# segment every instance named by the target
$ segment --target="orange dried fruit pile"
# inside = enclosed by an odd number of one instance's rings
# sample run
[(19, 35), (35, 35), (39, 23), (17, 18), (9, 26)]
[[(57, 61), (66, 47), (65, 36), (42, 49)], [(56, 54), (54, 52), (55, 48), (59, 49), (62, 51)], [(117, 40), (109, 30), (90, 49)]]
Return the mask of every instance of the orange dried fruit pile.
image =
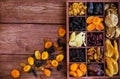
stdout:
[(85, 75), (87, 71), (87, 69), (86, 64), (82, 63), (78, 64), (76, 63), (74, 63), (70, 65), (70, 73), (69, 71), (70, 76), (76, 77), (80, 77)]
[(103, 20), (104, 19), (97, 16), (89, 16), (86, 20), (87, 25), (88, 23), (87, 30), (90, 31), (96, 31), (94, 30), (102, 31), (104, 28), (104, 26), (102, 22)]

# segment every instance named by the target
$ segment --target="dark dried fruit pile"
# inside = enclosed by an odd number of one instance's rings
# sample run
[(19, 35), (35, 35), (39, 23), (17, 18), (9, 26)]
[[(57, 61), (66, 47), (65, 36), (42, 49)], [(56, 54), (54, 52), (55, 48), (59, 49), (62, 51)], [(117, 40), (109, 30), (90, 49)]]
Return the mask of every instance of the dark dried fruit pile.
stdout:
[(85, 62), (86, 60), (85, 49), (83, 48), (79, 48), (81, 49), (70, 49), (70, 62)]
[(97, 33), (92, 32), (94, 33), (87, 33), (87, 46), (103, 46), (103, 41), (104, 37), (103, 39), (103, 33), (97, 32), (99, 33), (95, 32)]
[(70, 17), (69, 20), (69, 31), (85, 31), (86, 27), (85, 29), (86, 23), (85, 18), (83, 17)]
[(87, 3), (87, 14), (90, 15), (102, 15), (103, 13), (103, 3), (99, 3), (95, 2), (96, 3), (92, 2), (89, 2), (91, 3)]

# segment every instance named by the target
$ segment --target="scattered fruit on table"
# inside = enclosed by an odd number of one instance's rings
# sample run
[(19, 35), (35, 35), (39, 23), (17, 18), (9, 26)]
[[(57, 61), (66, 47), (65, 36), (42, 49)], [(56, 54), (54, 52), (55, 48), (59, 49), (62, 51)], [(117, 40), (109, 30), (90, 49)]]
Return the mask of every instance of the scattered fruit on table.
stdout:
[(78, 64), (76, 63), (74, 63), (70, 65), (70, 71), (69, 72), (70, 76), (76, 77), (80, 77), (85, 75), (87, 71), (87, 67), (86, 64), (82, 63)]
[(88, 6), (87, 13), (89, 15), (102, 15), (103, 13), (103, 3), (98, 2), (100, 3), (94, 2), (96, 3), (92, 2), (88, 2), (90, 3), (87, 3), (87, 8)]
[(83, 4), (85, 3), (79, 2), (75, 2), (70, 5), (69, 6), (68, 14), (71, 16), (74, 15), (72, 16), (82, 15), (86, 14), (86, 11), (87, 7)]
[(70, 35), (69, 45), (72, 46), (77, 47), (81, 47), (82, 45), (86, 46), (85, 39), (85, 33), (83, 32), (81, 32), (77, 34), (75, 32), (71, 32), (73, 33)]
[(69, 31), (85, 31), (86, 27), (86, 24), (85, 17), (69, 17)]
[(16, 69), (13, 69), (11, 72), (11, 76), (14, 78), (19, 78), (20, 76), (20, 71)]
[(118, 50), (118, 45), (116, 40), (113, 40), (113, 44), (115, 45), (112, 45), (111, 40), (107, 39), (105, 42), (105, 48), (106, 46), (105, 50), (105, 54), (106, 66), (105, 71), (106, 75), (110, 76), (111, 77), (118, 74), (118, 69), (119, 71), (118, 64), (119, 53)]
[(98, 31), (102, 31), (104, 28), (104, 26), (102, 22), (103, 20), (104, 19), (97, 16), (89, 16), (86, 20), (87, 25), (88, 23), (87, 30), (88, 31), (93, 31), (97, 30)]
[[(63, 66), (62, 62), (65, 56), (64, 54), (66, 54), (63, 52), (66, 52), (66, 45), (62, 37), (65, 36), (66, 31), (61, 26), (58, 30), (59, 34), (60, 34), (60, 38), (58, 38), (56, 42), (53, 42), (47, 39), (45, 39), (44, 48), (41, 52), (38, 50), (35, 51), (33, 55), (32, 53), (32, 55), (27, 57), (27, 61), (28, 63), (21, 62), (20, 65), (21, 69), (22, 67), (21, 71), (19, 71), (15, 69), (12, 70), (10, 74), (13, 78), (18, 78), (20, 76), (20, 72), (32, 73), (35, 77), (38, 77), (37, 71), (41, 72), (39, 71), (43, 72), (42, 76), (44, 74), (45, 76), (50, 77), (53, 70), (53, 68), (57, 70), (57, 71), (61, 71), (59, 70), (63, 69), (64, 66)], [(61, 52), (57, 54), (58, 51)]]
[(94, 32), (92, 33), (88, 32), (87, 35), (87, 46), (103, 46), (103, 38), (104, 40), (103, 33), (101, 32)]
[(87, 61), (90, 62), (104, 62), (104, 52), (103, 48), (98, 47), (94, 48), (96, 47), (92, 47), (88, 49), (87, 52)]
[(64, 37), (66, 33), (66, 30), (64, 28), (60, 27), (58, 30), (58, 34), (60, 37)]
[(28, 64), (33, 65), (34, 63), (34, 58), (32, 57), (28, 57)]
[(69, 57), (70, 60), (68, 61), (73, 62), (85, 62), (86, 61), (86, 57), (85, 50), (84, 48), (81, 48), (77, 49), (70, 49), (70, 54), (69, 52), (70, 58)]
[(102, 64), (91, 63), (93, 64), (88, 64), (88, 75), (91, 76), (103, 76), (104, 74), (104, 65)]
[(110, 38), (114, 38), (112, 37), (117, 38), (118, 38), (120, 34), (120, 27), (118, 25), (118, 20), (119, 22), (118, 15), (116, 4), (110, 3), (109, 4), (105, 4), (105, 8), (104, 6), (105, 10), (105, 16), (106, 14), (105, 18), (106, 32), (106, 37)]

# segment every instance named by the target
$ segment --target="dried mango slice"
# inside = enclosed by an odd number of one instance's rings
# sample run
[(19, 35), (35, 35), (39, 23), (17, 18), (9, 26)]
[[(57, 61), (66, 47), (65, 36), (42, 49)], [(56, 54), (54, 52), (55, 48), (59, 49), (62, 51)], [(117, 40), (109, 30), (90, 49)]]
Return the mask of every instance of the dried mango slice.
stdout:
[(112, 64), (112, 62), (110, 58), (111, 57), (107, 57), (105, 58), (106, 60), (107, 68), (110, 72), (112, 75), (114, 72), (114, 68)]
[(114, 60), (116, 60), (117, 61), (119, 57), (118, 46), (116, 40), (114, 40), (114, 49), (113, 56), (112, 56)]
[(112, 74), (116, 75), (118, 72), (118, 68), (119, 70), (118, 65), (117, 61), (116, 61), (112, 58), (110, 58), (111, 61), (113, 66), (114, 73)]
[(113, 51), (113, 47), (110, 40), (108, 38), (105, 42), (106, 49), (105, 50), (105, 55), (108, 57), (112, 57), (114, 49)]

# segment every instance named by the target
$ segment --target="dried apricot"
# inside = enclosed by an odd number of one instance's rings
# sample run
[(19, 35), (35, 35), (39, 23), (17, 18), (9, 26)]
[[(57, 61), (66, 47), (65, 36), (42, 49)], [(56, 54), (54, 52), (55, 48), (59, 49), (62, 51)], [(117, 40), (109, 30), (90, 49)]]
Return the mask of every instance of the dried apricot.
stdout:
[(14, 78), (16, 78), (20, 77), (20, 71), (16, 69), (13, 69), (11, 72), (11, 76)]
[(45, 70), (43, 71), (46, 76), (49, 77), (51, 75), (51, 71), (47, 69), (43, 69)]
[(59, 62), (60, 62), (64, 59), (64, 55), (62, 54), (60, 54), (56, 56), (56, 60)]
[(95, 16), (90, 16), (86, 19), (86, 23), (87, 23), (89, 24), (93, 22), (93, 17)]
[(78, 64), (76, 63), (74, 63), (70, 65), (70, 70), (72, 71), (76, 71), (78, 66)]
[(70, 71), (69, 74), (74, 77), (77, 77), (77, 73), (73, 71)]
[(45, 44), (45, 48), (50, 48), (52, 46), (52, 42), (50, 41), (46, 41)]
[(89, 31), (92, 31), (96, 29), (96, 25), (92, 24), (89, 24), (87, 27), (88, 32)]
[(100, 24), (96, 26), (96, 30), (100, 31), (104, 29), (104, 26), (101, 22)]
[(42, 59), (41, 58), (41, 54), (37, 49), (35, 52), (35, 58), (38, 60)]
[(101, 23), (101, 19), (97, 16), (94, 16), (93, 20), (93, 24), (98, 25)]
[(42, 60), (44, 60), (48, 59), (49, 55), (47, 51), (43, 51), (45, 52), (42, 52)]
[(80, 70), (85, 74), (86, 74), (87, 69), (86, 64), (82, 63), (79, 65)]
[(58, 62), (56, 60), (52, 60), (51, 64), (52, 64), (53, 67), (57, 67), (58, 66)]
[(60, 27), (58, 30), (58, 34), (60, 37), (64, 37), (66, 33), (66, 30), (64, 28)]
[(78, 77), (84, 76), (83, 75), (83, 74), (81, 70), (79, 69), (76, 70), (77, 76)]
[(31, 67), (30, 65), (26, 65), (25, 67), (24, 65), (23, 71), (26, 72), (30, 71)]
[(28, 63), (31, 65), (35, 64), (34, 63), (34, 58), (32, 57), (28, 57)]

